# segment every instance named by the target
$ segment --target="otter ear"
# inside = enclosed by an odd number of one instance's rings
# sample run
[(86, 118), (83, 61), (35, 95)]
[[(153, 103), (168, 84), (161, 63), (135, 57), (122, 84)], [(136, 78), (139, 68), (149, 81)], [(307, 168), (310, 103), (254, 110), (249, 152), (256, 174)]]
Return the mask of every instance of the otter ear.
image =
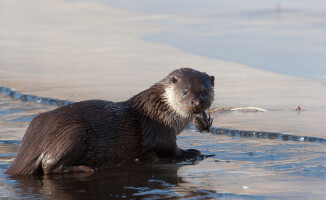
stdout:
[(170, 78), (170, 82), (174, 84), (178, 82), (179, 78), (177, 76), (173, 76)]
[(213, 87), (214, 85), (215, 77), (214, 76), (210, 76), (210, 82)]

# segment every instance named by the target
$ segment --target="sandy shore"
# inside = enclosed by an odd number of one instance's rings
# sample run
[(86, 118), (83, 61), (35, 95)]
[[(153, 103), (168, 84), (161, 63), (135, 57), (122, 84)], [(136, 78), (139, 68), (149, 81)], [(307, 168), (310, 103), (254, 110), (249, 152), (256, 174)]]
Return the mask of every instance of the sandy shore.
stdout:
[[(163, 78), (174, 69), (181, 67), (191, 67), (208, 73), (216, 77), (216, 95), (215, 106), (234, 106), (238, 107), (255, 106), (270, 110), (271, 122), (267, 123), (268, 118), (253, 114), (236, 116), (232, 115), (220, 115), (215, 121), (215, 126), (243, 129), (257, 129), (271, 131), (289, 132), (301, 135), (317, 136), (326, 138), (326, 132), (323, 123), (326, 118), (326, 88), (319, 83), (299, 78), (282, 75), (248, 67), (240, 64), (212, 59), (190, 54), (166, 45), (145, 42), (140, 39), (141, 36), (160, 31), (162, 27), (156, 26), (153, 20), (161, 16), (141, 15), (128, 13), (124, 11), (97, 4), (86, 2), (66, 2), (53, 0), (45, 1), (35, 0), (31, 1), (3, 0), (0, 4), (0, 85), (13, 88), (24, 93), (76, 101), (95, 98), (116, 101), (125, 100)], [(306, 109), (299, 117), (288, 119), (288, 116), (299, 116), (294, 110), (297, 104)]]

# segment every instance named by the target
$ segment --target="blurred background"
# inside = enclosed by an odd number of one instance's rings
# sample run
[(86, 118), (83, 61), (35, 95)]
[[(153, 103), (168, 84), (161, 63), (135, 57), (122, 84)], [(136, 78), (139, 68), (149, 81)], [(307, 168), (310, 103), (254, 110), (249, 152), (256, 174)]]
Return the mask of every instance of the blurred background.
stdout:
[(105, 1), (97, 0), (96, 2), (132, 12), (150, 14), (161, 18), (154, 21), (163, 29), (161, 31), (141, 37), (146, 41), (161, 43), (170, 45), (191, 53), (212, 58), (233, 61), (253, 67), (288, 75), (297, 76), (325, 82), (326, 76), (326, 41), (325, 37), (326, 23), (326, 1), (317, 0), (308, 2), (301, 0), (286, 0), (282, 1), (270, 0), (266, 1), (252, 0), (245, 1), (207, 0), (190, 0), (153, 2), (148, 0), (134, 1), (119, 1), (109, 0)]

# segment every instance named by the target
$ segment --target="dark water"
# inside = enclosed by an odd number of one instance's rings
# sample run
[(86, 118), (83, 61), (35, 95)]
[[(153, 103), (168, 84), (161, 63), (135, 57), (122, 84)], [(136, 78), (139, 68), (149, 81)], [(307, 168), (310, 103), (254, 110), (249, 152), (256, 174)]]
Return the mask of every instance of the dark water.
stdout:
[[(214, 128), (208, 133), (202, 134), (195, 132), (190, 128), (178, 136), (178, 143), (181, 148), (195, 148), (207, 155), (215, 155), (202, 160), (190, 160), (182, 162), (161, 161), (157, 163), (145, 163), (119, 167), (101, 171), (91, 174), (87, 173), (41, 176), (14, 177), (4, 174), (15, 156), (20, 144), (20, 139), (12, 140), (0, 139), (0, 198), (17, 199), (127, 199), (160, 199), (164, 198), (171, 199), (322, 199), (326, 198), (326, 144), (324, 139), (318, 138), (310, 138), (277, 133), (242, 131)], [(10, 137), (10, 127), (17, 125), (16, 134), (22, 136), (29, 121), (38, 113), (55, 108), (54, 106), (38, 104), (31, 102), (25, 102), (5, 96), (0, 95), (0, 119), (14, 124), (2, 126), (2, 138)], [(8, 131), (8, 135), (4, 135)]]

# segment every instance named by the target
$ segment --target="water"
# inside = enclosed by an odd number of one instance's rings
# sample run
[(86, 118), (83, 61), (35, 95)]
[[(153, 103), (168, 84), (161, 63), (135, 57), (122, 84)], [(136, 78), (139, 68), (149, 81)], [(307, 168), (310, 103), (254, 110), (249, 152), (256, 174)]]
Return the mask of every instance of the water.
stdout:
[[(190, 160), (178, 163), (163, 161), (154, 164), (145, 163), (119, 167), (90, 174), (85, 173), (42, 176), (14, 177), (3, 173), (9, 166), (16, 154), (20, 144), (20, 139), (0, 139), (0, 198), (17, 199), (106, 199), (114, 198), (121, 199), (160, 199), (164, 198), (173, 199), (303, 199), (324, 199), (326, 195), (326, 140), (283, 135), (278, 133), (237, 131), (218, 128), (213, 128), (210, 133), (201, 134), (190, 128), (183, 132), (178, 138), (178, 143), (181, 148), (195, 148), (207, 155), (215, 155), (202, 160)], [(38, 113), (53, 109), (55, 106), (20, 101), (0, 94), (0, 118), (3, 124), (10, 123), (3, 128), (2, 138), (8, 137), (11, 127), (17, 127), (13, 132), (24, 132), (28, 123)]]

